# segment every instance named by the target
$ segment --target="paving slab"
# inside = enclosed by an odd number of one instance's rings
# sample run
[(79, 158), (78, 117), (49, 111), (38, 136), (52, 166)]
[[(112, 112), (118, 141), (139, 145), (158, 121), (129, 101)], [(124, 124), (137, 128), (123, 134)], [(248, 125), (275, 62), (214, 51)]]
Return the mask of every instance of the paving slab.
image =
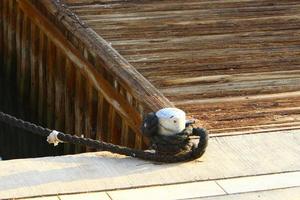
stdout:
[(196, 198), (193, 200), (299, 200), (300, 194), (300, 187), (295, 187), (293, 188), (288, 188), (271, 190), (256, 192), (243, 193), (239, 194), (228, 195), (224, 195), (211, 197), (200, 198)]
[(199, 182), (183, 184), (179, 184), (163, 186), (150, 187), (137, 189), (125, 190), (118, 191), (108, 192), (109, 196), (114, 200), (124, 200), (141, 199), (145, 200), (149, 199), (160, 199), (169, 200), (187, 198), (203, 197), (208, 196), (212, 196), (226, 194), (216, 183), (215, 181), (206, 181), (204, 182)]
[(283, 173), (274, 174), (270, 175), (256, 176), (252, 177), (238, 178), (222, 180), (218, 180), (217, 182), (228, 194), (241, 193), (255, 191), (263, 190), (267, 190), (281, 188), (286, 188), (299, 186), (300, 188), (300, 170), (299, 172)]
[(209, 144), (206, 154), (200, 160), (185, 163), (169, 164), (154, 163), (146, 161), (104, 152), (89, 153), (74, 155), (28, 159), (24, 159), (5, 161), (0, 161), (0, 198), (14, 198), (76, 193), (97, 192), (155, 186), (213, 180), (262, 175), (300, 171), (300, 131), (295, 131), (285, 131), (273, 133), (229, 136), (211, 138)]

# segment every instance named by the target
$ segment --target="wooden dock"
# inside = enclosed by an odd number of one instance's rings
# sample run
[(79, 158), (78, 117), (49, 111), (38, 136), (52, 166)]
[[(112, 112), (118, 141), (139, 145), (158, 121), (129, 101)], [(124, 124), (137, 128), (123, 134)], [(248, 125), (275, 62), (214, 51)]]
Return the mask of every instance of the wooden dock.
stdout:
[[(74, 154), (54, 157), (0, 161), (0, 199), (13, 198), (78, 199), (154, 199), (285, 199), (298, 200), (300, 196), (300, 1), (298, 0), (146, 0), (0, 0), (0, 109), (26, 120), (67, 133), (140, 149), (148, 148), (149, 141), (141, 136), (140, 129), (143, 116), (149, 112), (173, 106), (183, 109), (190, 118), (196, 119), (196, 126), (208, 128), (212, 136), (205, 156), (197, 161), (174, 164), (158, 164), (103, 152), (91, 152), (95, 149), (64, 144), (57, 148), (49, 147), (42, 138), (25, 136), (10, 127), (0, 127), (0, 151), (2, 158), (23, 158), (32, 156)], [(11, 88), (13, 93), (11, 99), (3, 99)], [(9, 137), (2, 130), (12, 133)]]
[(213, 133), (226, 133), (259, 131), (269, 129), (299, 128), (300, 100), (299, 36), (300, 32), (300, 1), (249, 0), (207, 1), (196, 0), (130, 1), (105, 1), (100, 4), (94, 1), (64, 0), (70, 10), (78, 15), (80, 19), (106, 40), (135, 68), (176, 106), (186, 111), (190, 116), (200, 120), (200, 125), (203, 125)]
[[(300, 6), (298, 1), (251, 0), (205, 1), (200, 0), (122, 1), (65, 0), (61, 1), (11, 0), (2, 0), (0, 12), (1, 20), (0, 46), (5, 77), (14, 77), (17, 84), (18, 104), (23, 106), (32, 116), (23, 117), (51, 128), (74, 134), (82, 134), (88, 137), (137, 148), (145, 148), (148, 142), (141, 137), (139, 129), (142, 117), (147, 113), (166, 107), (175, 106), (186, 111), (189, 117), (199, 120), (197, 126), (204, 126), (213, 134), (235, 134), (296, 129), (300, 129), (300, 98), (299, 41), (300, 19)], [(64, 153), (83, 152), (87, 150), (78, 148), (72, 150), (65, 148)]]

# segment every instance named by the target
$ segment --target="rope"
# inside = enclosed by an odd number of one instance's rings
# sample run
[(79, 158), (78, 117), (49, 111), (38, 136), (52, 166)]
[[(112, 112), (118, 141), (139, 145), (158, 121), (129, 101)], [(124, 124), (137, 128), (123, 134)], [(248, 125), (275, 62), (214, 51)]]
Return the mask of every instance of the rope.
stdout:
[(192, 148), (190, 151), (181, 152), (176, 154), (168, 154), (160, 153), (157, 151), (151, 151), (147, 150), (145, 151), (112, 144), (101, 141), (75, 136), (76, 135), (65, 134), (61, 132), (42, 127), (32, 123), (18, 119), (15, 117), (0, 111), (0, 121), (5, 123), (11, 126), (19, 128), (44, 137), (47, 137), (47, 141), (54, 144), (58, 144), (60, 142), (82, 145), (90, 147), (98, 150), (110, 152), (142, 159), (147, 160), (160, 162), (171, 163), (193, 160), (200, 157), (204, 154), (208, 141), (208, 134), (205, 129), (194, 129), (192, 132), (199, 136), (199, 141), (197, 146)]

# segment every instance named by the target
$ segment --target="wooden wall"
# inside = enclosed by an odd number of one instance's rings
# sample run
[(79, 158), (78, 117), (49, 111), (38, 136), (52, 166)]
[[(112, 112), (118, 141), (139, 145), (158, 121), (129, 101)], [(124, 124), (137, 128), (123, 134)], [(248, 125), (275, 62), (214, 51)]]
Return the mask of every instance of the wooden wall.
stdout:
[[(94, 36), (96, 47), (93, 43), (91, 34), (85, 26), (72, 18), (68, 20), (68, 13), (59, 5), (52, 4), (55, 1), (0, 0), (0, 31), (1, 79), (1, 92), (4, 93), (5, 88), (10, 91), (13, 99), (9, 101), (1, 95), (2, 109), (22, 118), (56, 130), (122, 145), (138, 148), (144, 148), (145, 142), (138, 131), (144, 113), (167, 106), (172, 105), (158, 93), (152, 95), (153, 90), (143, 78), (126, 64), (113, 49), (98, 37)], [(36, 151), (42, 140), (29, 141), (19, 134), (14, 134), (10, 141), (5, 141), (1, 138), (3, 144), (19, 143), (18, 148), (25, 148), (30, 143)], [(52, 153), (77, 153), (91, 150), (83, 147), (66, 145), (53, 150)], [(49, 147), (41, 149), (45, 152), (49, 152)], [(4, 98), (9, 105), (4, 105)]]

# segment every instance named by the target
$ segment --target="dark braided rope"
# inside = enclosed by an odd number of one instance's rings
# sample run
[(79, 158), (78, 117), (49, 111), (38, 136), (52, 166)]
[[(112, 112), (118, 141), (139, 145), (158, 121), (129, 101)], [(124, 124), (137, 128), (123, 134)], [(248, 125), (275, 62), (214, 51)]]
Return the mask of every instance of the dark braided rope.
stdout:
[[(141, 159), (154, 161), (161, 162), (172, 163), (193, 160), (200, 157), (204, 154), (208, 141), (208, 134), (205, 129), (201, 129), (200, 134), (198, 146), (190, 151), (183, 153), (172, 155), (155, 153), (148, 151), (139, 150), (100, 141), (87, 138), (84, 138), (73, 135), (67, 134), (61, 133), (63, 132), (58, 132), (57, 138), (63, 142), (75, 144), (84, 145), (98, 150), (107, 151), (127, 156), (135, 157)], [(26, 121), (24, 121), (8, 114), (6, 114), (0, 111), (0, 121), (14, 127), (20, 128), (38, 135), (45, 137), (49, 136), (49, 135), (53, 130), (48, 129)]]

